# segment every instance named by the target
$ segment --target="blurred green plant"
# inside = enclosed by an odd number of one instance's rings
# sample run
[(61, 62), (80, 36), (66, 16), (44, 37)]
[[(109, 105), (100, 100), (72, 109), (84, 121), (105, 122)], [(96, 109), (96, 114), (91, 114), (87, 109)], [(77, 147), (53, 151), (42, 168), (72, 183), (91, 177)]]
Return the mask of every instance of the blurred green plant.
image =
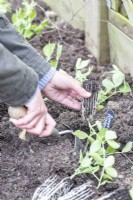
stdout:
[(98, 98), (98, 102), (99, 104), (103, 103), (108, 99), (113, 96), (119, 93), (123, 94), (130, 93), (131, 93), (131, 89), (128, 83), (125, 79), (125, 77), (124, 73), (121, 72), (116, 65), (113, 65), (113, 70), (109, 73), (112, 75), (111, 78), (105, 78), (102, 82), (102, 86), (103, 84), (104, 89), (101, 89), (99, 92)]
[(48, 26), (48, 19), (43, 20), (40, 24), (35, 24), (34, 21), (37, 15), (36, 9), (37, 3), (33, 0), (23, 0), (22, 3), (22, 7), (21, 7), (18, 9), (16, 11), (12, 16), (12, 22), (18, 31), (22, 34), (25, 39), (29, 39), (35, 35), (37, 35), (41, 33), (44, 29), (44, 28)]
[[(62, 50), (63, 46), (59, 44), (56, 45), (55, 43), (51, 43), (49, 42), (48, 44), (44, 46), (43, 50), (44, 56), (45, 54), (46, 59), (51, 65), (53, 67), (57, 68), (61, 54), (62, 54)], [(55, 59), (52, 58), (52, 57), (55, 52)]]
[(80, 152), (79, 166), (75, 171), (75, 173), (70, 177), (73, 178), (77, 175), (82, 174), (91, 174), (97, 179), (98, 183), (98, 188), (102, 185), (112, 182), (113, 178), (116, 178), (118, 173), (114, 166), (115, 162), (115, 159), (114, 154), (121, 154), (128, 158), (128, 159), (133, 165), (133, 162), (124, 154), (131, 151), (133, 147), (133, 142), (128, 142), (124, 148), (123, 147), (122, 151), (117, 151), (120, 147), (120, 143), (116, 142), (117, 136), (116, 131), (112, 131), (105, 128), (102, 128), (102, 125), (100, 121), (95, 121), (97, 122), (93, 125), (89, 124), (90, 133), (89, 134), (80, 130), (75, 131), (73, 134), (81, 140), (87, 139), (87, 144), (85, 152)]
[(93, 69), (93, 67), (89, 67), (89, 68), (86, 73), (85, 71), (84, 73), (82, 72), (83, 68), (87, 67), (90, 61), (91, 60), (83, 60), (80, 58), (78, 58), (76, 62), (75, 69), (76, 67), (76, 74), (75, 78), (78, 82), (83, 83), (83, 81), (85, 81), (88, 75), (89, 76), (90, 75)]
[(6, 1), (8, 0), (0, 0), (0, 13), (2, 14), (6, 14), (7, 12), (11, 12), (10, 3)]
[(129, 192), (132, 200), (133, 200), (133, 187)]

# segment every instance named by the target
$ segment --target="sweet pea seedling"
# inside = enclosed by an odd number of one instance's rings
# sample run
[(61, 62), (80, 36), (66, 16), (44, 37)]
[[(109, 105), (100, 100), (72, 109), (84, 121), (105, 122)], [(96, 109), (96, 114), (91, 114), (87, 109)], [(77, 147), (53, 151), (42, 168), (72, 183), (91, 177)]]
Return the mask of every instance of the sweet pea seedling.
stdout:
[(40, 34), (44, 29), (44, 28), (48, 26), (48, 19), (43, 20), (40, 24), (33, 24), (33, 22), (37, 15), (36, 9), (37, 3), (33, 0), (31, 2), (26, 0), (23, 0), (22, 3), (23, 7), (16, 10), (16, 11), (12, 16), (12, 22), (18, 31), (22, 34), (25, 39), (30, 39), (32, 36)]
[[(82, 139), (86, 139), (89, 145), (89, 146), (85, 152), (80, 152), (79, 166), (75, 171), (75, 172), (72, 176), (72, 178), (76, 176), (77, 175), (86, 173), (91, 174), (97, 179), (98, 183), (98, 188), (102, 185), (109, 183), (115, 178), (117, 177), (117, 171), (114, 166), (115, 162), (115, 157), (113, 156), (117, 153), (120, 153), (124, 155), (132, 150), (133, 146), (133, 142), (128, 142), (124, 148), (123, 147), (122, 151), (117, 151), (120, 147), (120, 143), (116, 142), (117, 136), (116, 132), (103, 128), (101, 122), (97, 121), (96, 124), (92, 125), (89, 122), (90, 134), (88, 134), (80, 130), (75, 131), (74, 134), (77, 137), (82, 140)], [(131, 160), (129, 161), (133, 164)]]
[(114, 68), (111, 72), (112, 76), (111, 79), (107, 78), (102, 81), (102, 86), (103, 84), (104, 89), (102, 89), (99, 91), (98, 100), (99, 104), (103, 103), (104, 102), (111, 97), (119, 93), (123, 94), (130, 93), (131, 91), (131, 89), (128, 83), (125, 79), (125, 75), (119, 70), (117, 66), (113, 65), (113, 69)]
[(76, 70), (76, 77), (75, 78), (78, 82), (83, 83), (83, 81), (85, 81), (88, 75), (89, 76), (90, 75), (93, 69), (93, 67), (89, 67), (88, 71), (84, 73), (82, 71), (83, 68), (87, 67), (90, 61), (89, 59), (87, 60), (83, 60), (80, 58), (78, 58), (76, 64), (75, 68)]
[[(45, 55), (48, 62), (50, 62), (51, 66), (57, 68), (61, 54), (62, 54), (62, 50), (63, 46), (59, 44), (56, 45), (55, 43), (51, 43), (49, 42), (48, 44), (44, 46), (43, 51), (44, 55)], [(52, 57), (55, 51), (56, 51), (56, 54), (55, 59), (52, 59)]]
[(5, 0), (1, 0), (0, 3), (0, 13), (2, 14), (6, 14), (6, 13), (11, 11), (10, 5), (9, 2), (8, 2)]

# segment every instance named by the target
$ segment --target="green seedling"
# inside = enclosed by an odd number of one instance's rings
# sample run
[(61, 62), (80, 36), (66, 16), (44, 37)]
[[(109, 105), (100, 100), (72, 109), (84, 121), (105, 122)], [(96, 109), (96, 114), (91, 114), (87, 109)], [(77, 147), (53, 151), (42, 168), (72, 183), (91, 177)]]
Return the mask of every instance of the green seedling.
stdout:
[(133, 187), (129, 192), (132, 200), (133, 200)]
[[(86, 138), (87, 142), (86, 151), (80, 153), (79, 166), (75, 171), (71, 178), (75, 177), (76, 175), (83, 174), (88, 173), (86, 174), (91, 174), (97, 179), (98, 183), (98, 188), (102, 185), (112, 182), (113, 178), (116, 178), (118, 173), (114, 166), (115, 162), (115, 157), (113, 156), (117, 153), (120, 153), (124, 155), (132, 150), (133, 146), (133, 142), (128, 142), (121, 152), (117, 150), (120, 148), (120, 143), (116, 142), (117, 136), (116, 132), (103, 128), (101, 122), (97, 121), (96, 124), (92, 125), (89, 122), (90, 134), (88, 134), (80, 130), (75, 131), (74, 134), (77, 137), (82, 140)], [(129, 161), (133, 164), (131, 160)]]
[(91, 60), (83, 60), (80, 58), (78, 58), (76, 64), (75, 69), (76, 67), (76, 77), (75, 78), (78, 82), (83, 83), (83, 81), (85, 81), (88, 75), (89, 76), (90, 75), (93, 69), (93, 67), (89, 67), (88, 71), (84, 73), (82, 72), (83, 68), (87, 67), (90, 61)]
[(6, 13), (11, 11), (10, 5), (9, 2), (8, 2), (5, 0), (1, 0), (0, 3), (0, 13), (2, 14), (6, 14)]
[[(45, 46), (43, 49), (43, 52), (45, 56), (47, 61), (52, 65), (50, 66), (57, 68), (61, 54), (62, 54), (62, 47), (63, 49), (62, 45), (58, 44), (57, 45), (54, 43), (50, 43), (50, 42), (46, 45)], [(54, 60), (52, 57), (54, 53), (56, 53), (55, 58)]]
[(44, 29), (44, 28), (48, 26), (48, 19), (43, 20), (40, 24), (37, 24), (33, 23), (33, 22), (37, 15), (36, 9), (37, 3), (33, 0), (23, 0), (22, 4), (22, 8), (17, 9), (15, 13), (12, 16), (12, 22), (18, 31), (22, 34), (25, 39), (29, 39), (35, 35), (37, 35), (41, 33)]
[(104, 88), (99, 91), (98, 99), (98, 103), (101, 104), (105, 102), (106, 100), (115, 95), (119, 93), (123, 94), (130, 93), (131, 93), (131, 89), (128, 83), (125, 79), (125, 75), (119, 70), (117, 66), (113, 65), (113, 71), (111, 71), (112, 76), (110, 77), (112, 78), (107, 78), (102, 81), (102, 85)]

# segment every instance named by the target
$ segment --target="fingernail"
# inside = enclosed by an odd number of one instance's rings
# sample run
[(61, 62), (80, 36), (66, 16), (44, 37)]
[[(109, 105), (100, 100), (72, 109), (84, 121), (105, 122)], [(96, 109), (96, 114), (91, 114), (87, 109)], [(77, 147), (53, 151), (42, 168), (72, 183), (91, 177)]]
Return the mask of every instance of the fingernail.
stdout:
[(9, 121), (12, 122), (14, 121), (10, 118)]
[(87, 98), (91, 96), (91, 93), (87, 92), (86, 91), (85, 96)]
[(74, 105), (74, 107), (76, 110), (80, 110), (81, 108), (81, 104), (78, 103)]

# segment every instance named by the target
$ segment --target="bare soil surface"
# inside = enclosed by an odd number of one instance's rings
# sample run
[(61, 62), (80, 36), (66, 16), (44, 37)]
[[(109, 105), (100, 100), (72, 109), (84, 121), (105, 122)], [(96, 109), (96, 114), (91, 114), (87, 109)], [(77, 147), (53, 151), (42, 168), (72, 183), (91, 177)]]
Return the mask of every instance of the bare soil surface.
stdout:
[[(46, 180), (51, 175), (57, 174), (62, 178), (69, 176), (74, 172), (74, 170), (78, 165), (78, 156), (74, 151), (74, 137), (70, 134), (59, 137), (51, 136), (47, 138), (38, 138), (30, 134), (27, 134), (26, 141), (22, 141), (18, 137), (19, 130), (12, 125), (9, 121), (9, 117), (7, 111), (7, 107), (4, 103), (0, 103), (0, 113), (1, 145), (1, 183), (0, 200), (30, 200), (36, 188)], [(58, 69), (62, 69), (71, 75), (75, 77), (75, 65), (77, 58), (90, 59), (90, 63), (89, 66), (95, 66), (92, 75), (96, 80), (100, 82), (100, 78), (103, 72), (111, 70), (111, 65), (105, 66), (98, 66), (95, 59), (85, 47), (84, 32), (74, 29), (69, 25), (63, 24), (61, 27), (60, 33), (56, 30), (52, 32), (47, 31), (43, 33), (41, 37), (38, 37), (30, 43), (41, 52), (43, 46), (49, 42), (54, 42), (63, 44), (63, 52), (59, 64)], [(118, 135), (118, 139), (123, 146), (129, 141), (133, 141), (133, 99), (130, 94), (124, 96), (120, 95), (116, 95), (106, 102), (103, 110), (96, 113), (95, 120), (104, 120), (106, 114), (110, 107), (115, 111), (115, 120), (112, 129), (116, 131)], [(77, 112), (50, 100), (46, 102), (50, 114), (53, 116), (57, 123), (57, 128), (60, 130), (64, 130), (70, 128), (73, 130), (82, 129), (80, 130), (88, 131), (87, 123), (81, 118), (81, 112)], [(130, 189), (133, 183), (133, 167), (127, 159), (121, 155), (117, 154), (116, 157), (116, 162), (115, 166), (118, 171), (118, 178), (111, 183), (101, 188), (97, 191), (99, 196), (120, 188), (125, 189)], [(74, 185), (80, 185), (90, 179), (94, 184), (95, 188), (97, 184), (95, 179), (92, 176), (86, 175), (75, 177)], [(133, 87), (133, 80), (128, 74), (126, 77), (132, 89)], [(133, 154), (131, 153), (127, 155), (133, 162)]]

